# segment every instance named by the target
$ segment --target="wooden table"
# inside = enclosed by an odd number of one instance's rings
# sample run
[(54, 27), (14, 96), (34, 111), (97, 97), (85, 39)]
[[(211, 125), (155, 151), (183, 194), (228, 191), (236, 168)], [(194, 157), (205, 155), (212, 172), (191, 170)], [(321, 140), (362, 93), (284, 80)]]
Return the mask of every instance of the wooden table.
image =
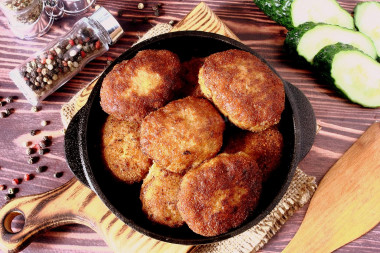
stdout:
[[(125, 35), (106, 53), (91, 62), (73, 79), (43, 102), (41, 110), (33, 113), (30, 105), (8, 77), (8, 72), (34, 52), (55, 38), (66, 33), (79, 17), (66, 17), (54, 23), (50, 31), (43, 37), (30, 41), (18, 40), (9, 30), (4, 16), (0, 14), (0, 96), (4, 99), (8, 96), (17, 96), (16, 100), (0, 109), (14, 108), (13, 112), (9, 117), (0, 119), (0, 184), (18, 188), (17, 197), (40, 193), (56, 188), (71, 179), (73, 175), (66, 163), (64, 156), (62, 124), (60, 118), (60, 108), (78, 91), (101, 72), (107, 65), (107, 60), (115, 58), (127, 49), (141, 36), (153, 26), (158, 23), (180, 20), (197, 5), (199, 1), (159, 1), (163, 4), (159, 18), (155, 16), (152, 7), (157, 1), (144, 0), (145, 8), (141, 10), (137, 8), (139, 1), (130, 0), (126, 1), (98, 1), (97, 4), (104, 6), (119, 20), (125, 31)], [(225, 1), (206, 1), (207, 4), (244, 43), (255, 50), (271, 63), (283, 78), (292, 83), (302, 90), (312, 103), (318, 122), (322, 129), (316, 137), (313, 148), (300, 165), (305, 172), (316, 177), (318, 183), (326, 172), (369, 126), (375, 121), (380, 119), (380, 109), (366, 109), (351, 103), (340, 97), (324, 83), (316, 79), (315, 75), (308, 70), (295, 66), (294, 62), (283, 53), (282, 46), (287, 30), (267, 18), (255, 5), (252, 1), (233, 0)], [(23, 252), (111, 252), (101, 237), (87, 227), (79, 225), (70, 225), (48, 231), (35, 239)], [(280, 252), (289, 242), (297, 230), (304, 216), (307, 205), (294, 215), (260, 252)], [(380, 252), (380, 224), (369, 233), (341, 248), (336, 252)], [(41, 156), (38, 162), (32, 165), (28, 164), (25, 149), (21, 144), (25, 141), (38, 142), (45, 135), (52, 136), (53, 140), (49, 153)], [(12, 178), (23, 178), (24, 174), (34, 174), (35, 177), (16, 186), (12, 185)], [(357, 1), (349, 0), (340, 1), (341, 6), (351, 13)], [(35, 173), (37, 165), (47, 165), (47, 171), (40, 173)], [(6, 189), (1, 192), (0, 205), (5, 204)], [(31, 137), (30, 130), (41, 130), (39, 134)], [(44, 120), (50, 121), (48, 125), (44, 127), (39, 123)], [(63, 172), (63, 176), (58, 178), (54, 177), (55, 172)], [(19, 219), (15, 219), (15, 227), (22, 223)]]

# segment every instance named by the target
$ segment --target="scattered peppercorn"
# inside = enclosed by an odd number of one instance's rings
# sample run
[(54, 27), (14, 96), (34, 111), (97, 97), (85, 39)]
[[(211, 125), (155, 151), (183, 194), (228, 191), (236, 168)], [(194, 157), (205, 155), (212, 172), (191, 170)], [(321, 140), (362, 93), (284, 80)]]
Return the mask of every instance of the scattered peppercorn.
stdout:
[(44, 120), (42, 121), (41, 122), (41, 126), (46, 126), (50, 123), (48, 121)]
[(30, 143), (29, 141), (25, 141), (25, 143), (24, 141), (22, 145), (25, 147), (27, 147), (31, 144)]
[(119, 10), (117, 15), (118, 17), (122, 17), (123, 13), (124, 15), (124, 10)]
[(38, 150), (38, 152), (40, 155), (44, 155), (44, 154), (49, 152), (49, 149), (45, 148), (42, 148)]
[(9, 108), (8, 110), (7, 108), (5, 112), (6, 116), (8, 116), (15, 110), (12, 108)]
[(0, 112), (0, 118), (5, 118), (7, 116), (5, 112)]
[(4, 197), (5, 200), (7, 201), (11, 200), (12, 197), (13, 199), (13, 196), (8, 194), (7, 193)]
[(36, 106), (32, 106), (31, 111), (34, 112), (38, 112), (39, 110), (40, 109)]
[(0, 103), (0, 107), (2, 107), (6, 105), (6, 102), (5, 101), (1, 101)]
[(54, 172), (54, 177), (57, 178), (59, 178), (63, 176), (63, 172), (56, 172), (55, 174)]
[(158, 17), (159, 15), (160, 17), (160, 13), (159, 9), (156, 9), (154, 13), (154, 15)]
[(28, 181), (32, 179), (33, 179), (33, 174), (25, 174), (24, 176), (24, 180), (27, 181)]
[(174, 20), (170, 20), (169, 23), (169, 25), (174, 25), (175, 21)]
[(31, 130), (30, 133), (31, 136), (35, 136), (36, 134), (36, 130)]
[(44, 148), (47, 146), (46, 143), (48, 141), (40, 141), (38, 145), (39, 145), (39, 147), (43, 149)]
[(145, 6), (144, 5), (141, 1), (140, 4), (139, 2), (137, 7), (139, 8), (137, 9), (144, 9)]
[(26, 150), (26, 154), (29, 155), (33, 154), (34, 153), (34, 149), (32, 148), (27, 148)]
[(15, 194), (14, 188), (9, 188), (8, 191), (8, 193), (12, 195)]
[(27, 162), (29, 163), (27, 164), (33, 164), (37, 161), (37, 157), (29, 157)]
[(17, 185), (21, 183), (21, 180), (17, 178), (16, 178), (12, 180), (12, 184), (15, 185)]
[(6, 189), (8, 187), (5, 185), (0, 185), (0, 191), (2, 191)]
[(39, 166), (36, 168), (36, 172), (38, 173), (41, 173), (47, 170), (47, 166)]
[(6, 96), (6, 102), (8, 103), (12, 103), (13, 101), (13, 97), (12, 96), (8, 96), (7, 98)]

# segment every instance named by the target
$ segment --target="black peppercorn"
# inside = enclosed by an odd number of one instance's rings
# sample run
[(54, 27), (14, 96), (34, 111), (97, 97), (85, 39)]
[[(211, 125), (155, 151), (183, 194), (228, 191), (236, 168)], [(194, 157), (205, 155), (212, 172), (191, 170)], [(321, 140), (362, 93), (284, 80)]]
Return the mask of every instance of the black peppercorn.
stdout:
[(56, 172), (55, 174), (54, 172), (54, 177), (57, 178), (59, 178), (63, 176), (63, 172)]
[(6, 99), (7, 104), (8, 103), (12, 103), (13, 101), (13, 97), (12, 96), (8, 96)]
[(9, 116), (12, 112), (14, 109), (12, 108), (7, 109), (5, 110), (6, 116)]
[(36, 172), (38, 173), (41, 173), (47, 170), (47, 166), (39, 166), (36, 168)]
[(6, 117), (6, 113), (4, 112), (0, 112), (0, 118), (5, 118)]
[(36, 130), (31, 130), (30, 133), (31, 137), (32, 136), (36, 135)]

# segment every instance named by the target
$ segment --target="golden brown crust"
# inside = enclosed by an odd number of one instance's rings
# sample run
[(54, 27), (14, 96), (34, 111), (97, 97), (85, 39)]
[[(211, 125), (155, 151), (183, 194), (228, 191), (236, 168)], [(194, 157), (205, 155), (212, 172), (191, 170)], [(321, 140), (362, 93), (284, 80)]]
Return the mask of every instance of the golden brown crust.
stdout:
[(255, 160), (263, 173), (263, 181), (266, 181), (269, 177), (271, 173), (279, 167), (281, 160), (283, 148), (283, 137), (277, 126), (273, 126), (261, 132), (254, 133), (249, 131), (239, 130), (234, 131), (231, 135), (230, 134), (225, 142), (224, 153), (236, 153), (241, 151), (247, 154)]
[(102, 149), (103, 159), (106, 167), (116, 178), (129, 184), (140, 181), (145, 177), (148, 172), (152, 162), (141, 150), (140, 143), (140, 127), (138, 123), (134, 122), (130, 122), (123, 120), (119, 120), (112, 116), (108, 116), (102, 130)]
[(148, 174), (143, 182), (140, 193), (140, 199), (142, 203), (142, 208), (148, 219), (154, 222), (171, 227), (178, 227), (183, 226), (184, 222), (177, 208), (179, 186), (182, 179), (182, 175), (168, 171), (159, 167), (154, 163), (150, 169)]
[(166, 104), (173, 97), (174, 91), (180, 88), (180, 71), (181, 67), (179, 59), (177, 55), (167, 50), (144, 50), (137, 53), (136, 56), (129, 60), (116, 65), (107, 75), (103, 81), (100, 93), (101, 105), (104, 111), (113, 116), (119, 119), (131, 120), (139, 122), (150, 112), (159, 108)]
[(204, 236), (215, 236), (226, 232), (240, 225), (257, 206), (261, 192), (262, 186), (262, 174), (255, 161), (246, 154), (242, 152), (235, 154), (220, 154), (186, 173), (181, 182), (177, 206), (182, 217), (191, 230)]
[(277, 124), (280, 120), (282, 111), (284, 110), (285, 96), (283, 84), (280, 78), (265, 64), (255, 56), (245, 51), (233, 49), (213, 54), (207, 57), (199, 73), (199, 81), (201, 89), (205, 96), (214, 102), (217, 108), (233, 123), (240, 128), (252, 131), (260, 131), (265, 129), (272, 125)]
[(182, 63), (182, 68), (181, 75), (184, 81), (185, 81), (185, 85), (183, 87), (180, 92), (183, 97), (189, 96), (200, 97), (204, 97), (199, 85), (198, 78), (199, 71), (202, 66), (204, 62), (205, 58), (204, 58), (195, 57), (190, 60)]
[(158, 110), (151, 113), (143, 120), (141, 127), (141, 146), (144, 153), (148, 155), (161, 167), (173, 172), (180, 173), (197, 166), (205, 160), (210, 158), (216, 155), (220, 149), (223, 143), (223, 133), (225, 126), (224, 120), (210, 102), (206, 99), (190, 97), (173, 101)]

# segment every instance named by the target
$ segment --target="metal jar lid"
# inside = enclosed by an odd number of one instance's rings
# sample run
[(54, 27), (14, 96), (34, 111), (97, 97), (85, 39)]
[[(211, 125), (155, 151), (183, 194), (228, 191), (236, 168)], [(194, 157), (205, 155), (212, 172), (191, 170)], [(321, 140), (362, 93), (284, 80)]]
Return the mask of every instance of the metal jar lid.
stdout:
[(112, 14), (105, 9), (104, 7), (100, 7), (97, 11), (92, 14), (89, 18), (95, 21), (96, 21), (103, 27), (110, 37), (110, 45), (114, 44), (123, 34), (124, 32), (121, 26), (118, 21), (114, 18)]

